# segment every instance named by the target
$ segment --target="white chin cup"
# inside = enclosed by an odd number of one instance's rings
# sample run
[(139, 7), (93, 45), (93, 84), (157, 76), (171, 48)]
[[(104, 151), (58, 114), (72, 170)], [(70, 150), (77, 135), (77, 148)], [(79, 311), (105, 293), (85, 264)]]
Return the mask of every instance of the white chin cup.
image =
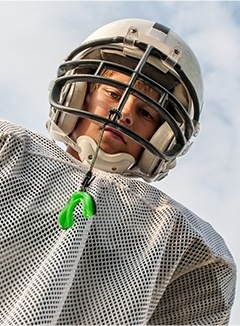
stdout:
[[(104, 152), (103, 150), (99, 149), (95, 163), (94, 168), (107, 172), (122, 174), (126, 171), (130, 169), (135, 162), (134, 157), (129, 154), (125, 153), (109, 154)], [(88, 136), (79, 136), (76, 141), (77, 145), (82, 149), (79, 155), (81, 161), (84, 165), (89, 167), (91, 164), (97, 149), (97, 145), (93, 139)]]

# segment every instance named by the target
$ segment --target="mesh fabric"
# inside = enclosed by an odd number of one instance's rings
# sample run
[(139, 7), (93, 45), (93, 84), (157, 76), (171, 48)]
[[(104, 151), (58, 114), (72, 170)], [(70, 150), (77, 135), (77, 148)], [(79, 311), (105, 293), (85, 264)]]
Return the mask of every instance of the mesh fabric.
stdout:
[(95, 178), (87, 190), (93, 197), (96, 203), (97, 210), (95, 215), (89, 219), (83, 218), (81, 202), (74, 210), (75, 223), (69, 230), (62, 230), (58, 224), (58, 215), (74, 191), (78, 190), (87, 172), (84, 166), (66, 153), (53, 142), (45, 137), (3, 121), (0, 125), (0, 268), (1, 273), (0, 280), (0, 325), (7, 325), (129, 325), (206, 324), (216, 325), (227, 324), (234, 298), (235, 278), (236, 272), (233, 260), (223, 240), (209, 224), (159, 190), (141, 181), (128, 179), (117, 175), (94, 171)]

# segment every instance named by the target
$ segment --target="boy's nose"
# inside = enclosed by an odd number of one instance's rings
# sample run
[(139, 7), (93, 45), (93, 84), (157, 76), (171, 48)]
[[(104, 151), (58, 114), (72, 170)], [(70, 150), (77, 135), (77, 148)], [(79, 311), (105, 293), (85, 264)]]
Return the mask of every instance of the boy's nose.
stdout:
[(121, 113), (121, 119), (120, 117), (119, 121), (128, 126), (131, 126), (133, 124), (134, 120), (135, 111), (134, 110), (134, 97), (130, 95), (127, 100), (125, 104)]

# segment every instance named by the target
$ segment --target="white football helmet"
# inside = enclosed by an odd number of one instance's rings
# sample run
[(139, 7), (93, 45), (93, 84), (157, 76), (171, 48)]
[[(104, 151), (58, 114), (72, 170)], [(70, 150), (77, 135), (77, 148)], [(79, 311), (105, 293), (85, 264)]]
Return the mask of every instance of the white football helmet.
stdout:
[[(142, 145), (144, 149), (137, 163), (130, 154), (122, 153), (111, 155), (100, 150), (94, 166), (96, 168), (129, 176), (140, 177), (149, 182), (163, 179), (176, 164), (176, 158), (186, 153), (192, 141), (192, 137), (197, 135), (199, 128), (199, 117), (202, 106), (203, 92), (203, 85), (200, 67), (197, 59), (187, 44), (176, 34), (168, 28), (158, 23), (140, 19), (125, 19), (108, 24), (99, 29), (88, 37), (81, 45), (69, 54), (59, 67), (57, 77), (51, 84), (49, 100), (51, 105), (47, 127), (50, 134), (54, 139), (59, 140), (73, 147), (78, 152), (82, 162), (90, 164), (97, 146), (91, 138), (84, 136), (74, 142), (69, 136), (73, 130), (79, 118), (91, 119), (99, 123), (106, 124), (121, 131)], [(88, 88), (88, 84), (93, 82), (107, 84), (124, 89), (123, 95), (116, 110), (121, 113), (127, 98), (130, 94), (139, 98), (158, 112), (164, 121), (149, 141), (141, 137), (119, 123), (117, 117), (107, 119), (85, 111), (82, 107)], [(128, 84), (119, 85), (112, 78), (102, 77), (101, 72), (107, 68), (128, 74), (130, 78)], [(161, 94), (159, 100), (155, 101), (134, 88), (135, 80), (139, 80)]]

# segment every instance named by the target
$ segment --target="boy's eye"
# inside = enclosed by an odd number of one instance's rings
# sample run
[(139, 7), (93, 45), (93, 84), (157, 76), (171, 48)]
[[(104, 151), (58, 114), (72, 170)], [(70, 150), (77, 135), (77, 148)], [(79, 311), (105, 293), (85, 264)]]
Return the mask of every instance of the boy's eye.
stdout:
[(122, 95), (118, 92), (114, 90), (108, 90), (107, 92), (110, 97), (115, 100), (120, 100), (121, 96)]
[(109, 93), (111, 97), (115, 99), (119, 99), (119, 94), (115, 93), (117, 92), (111, 91)]
[(146, 110), (142, 108), (140, 108), (139, 111), (141, 115), (150, 120), (153, 119), (153, 116)]

